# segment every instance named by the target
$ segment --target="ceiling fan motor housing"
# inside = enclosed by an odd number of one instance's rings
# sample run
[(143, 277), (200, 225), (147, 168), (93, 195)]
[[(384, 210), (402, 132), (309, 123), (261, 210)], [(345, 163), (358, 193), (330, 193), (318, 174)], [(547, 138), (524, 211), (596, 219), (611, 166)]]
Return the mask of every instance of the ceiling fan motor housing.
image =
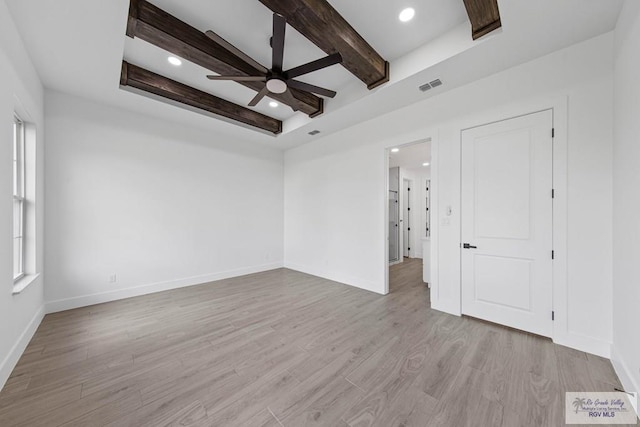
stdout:
[(266, 85), (268, 89), (271, 93), (279, 94), (284, 93), (287, 89), (287, 85), (285, 81), (281, 79), (277, 78), (270, 78), (266, 83)]

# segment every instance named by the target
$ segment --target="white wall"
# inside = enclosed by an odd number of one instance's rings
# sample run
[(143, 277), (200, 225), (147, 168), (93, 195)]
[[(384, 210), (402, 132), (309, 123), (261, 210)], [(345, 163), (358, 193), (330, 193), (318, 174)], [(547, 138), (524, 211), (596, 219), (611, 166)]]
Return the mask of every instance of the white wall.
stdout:
[(640, 258), (640, 176), (638, 172), (640, 159), (640, 84), (637, 77), (640, 66), (640, 2), (627, 0), (620, 16), (615, 35), (615, 112), (613, 162), (613, 250), (614, 254), (613, 315), (614, 326), (612, 359), (625, 388), (631, 391), (640, 391), (640, 283), (638, 271), (638, 262)]
[(43, 228), (42, 224), (43, 212), (43, 165), (42, 161), (43, 135), (43, 89), (36, 72), (26, 52), (4, 1), (0, 1), (0, 195), (0, 287), (0, 387), (1, 389), (43, 316), (43, 279), (42, 274), (19, 294), (13, 296), (12, 201), (12, 126), (14, 112), (19, 112), (22, 119), (36, 127), (37, 131), (36, 178), (35, 186), (37, 207), (35, 222), (36, 236), (27, 236), (29, 242), (36, 245), (35, 264), (27, 274), (42, 273), (43, 257)]
[[(385, 292), (385, 152), (385, 148), (432, 137), (434, 198), (432, 243), (438, 249), (433, 252), (432, 291), (434, 307), (454, 313), (460, 310), (459, 228), (460, 172), (460, 129), (472, 123), (479, 124), (498, 118), (507, 118), (527, 108), (550, 107), (558, 104), (558, 99), (568, 104), (568, 117), (563, 118), (569, 129), (562, 130), (568, 137), (568, 229), (564, 230), (568, 235), (567, 307), (560, 308), (565, 321), (556, 341), (601, 354), (607, 355), (611, 338), (611, 284), (612, 280), (611, 227), (612, 75), (612, 34), (606, 34), (356, 126), (287, 152), (285, 156), (285, 266), (381, 293)], [(453, 207), (450, 226), (444, 228), (440, 223), (446, 205)]]
[[(217, 136), (201, 131), (101, 105), (57, 92), (47, 92), (45, 105), (47, 139), (46, 162), (47, 285), (45, 295), (49, 312), (161, 290), (281, 267), (283, 262), (283, 154), (277, 150)], [(110, 283), (110, 275), (116, 275), (117, 282)]]

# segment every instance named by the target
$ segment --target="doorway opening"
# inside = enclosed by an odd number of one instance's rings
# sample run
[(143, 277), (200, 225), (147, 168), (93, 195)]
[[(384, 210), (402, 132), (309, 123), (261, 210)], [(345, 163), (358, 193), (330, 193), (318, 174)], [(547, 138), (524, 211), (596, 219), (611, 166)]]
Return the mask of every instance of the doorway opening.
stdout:
[(430, 202), (429, 191), (431, 175), (431, 138), (387, 149), (387, 190), (386, 235), (388, 240), (387, 255), (387, 292), (393, 292), (394, 287), (413, 285), (425, 286), (429, 281), (428, 275), (430, 254)]

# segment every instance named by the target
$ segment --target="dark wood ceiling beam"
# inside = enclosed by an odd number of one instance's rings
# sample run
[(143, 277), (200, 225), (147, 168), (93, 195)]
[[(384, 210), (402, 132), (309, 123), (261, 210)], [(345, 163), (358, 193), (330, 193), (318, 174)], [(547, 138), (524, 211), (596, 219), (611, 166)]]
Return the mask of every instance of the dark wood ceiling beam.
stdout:
[(273, 11), (284, 16), (289, 24), (327, 54), (340, 53), (343, 59), (342, 65), (354, 75), (366, 84), (370, 90), (389, 81), (389, 64), (375, 50), (326, 0), (260, 0), (260, 2)]
[(464, 0), (466, 10), (472, 25), (472, 38), (475, 40), (501, 27), (501, 20), (497, 0)]
[(121, 87), (129, 87), (149, 93), (166, 99), (238, 122), (276, 134), (282, 133), (282, 125), (281, 121), (199, 90), (123, 61), (120, 83)]
[[(145, 0), (130, 0), (130, 7), (126, 34), (130, 37), (137, 37), (189, 61), (221, 75), (257, 76), (263, 73), (208, 37), (200, 31)], [(292, 90), (295, 97), (299, 102), (298, 108), (303, 112), (313, 117), (323, 113), (323, 100), (312, 94), (297, 90)], [(264, 85), (260, 82), (239, 82), (245, 86), (260, 92)], [(287, 99), (278, 94), (268, 94), (273, 98), (288, 105)]]

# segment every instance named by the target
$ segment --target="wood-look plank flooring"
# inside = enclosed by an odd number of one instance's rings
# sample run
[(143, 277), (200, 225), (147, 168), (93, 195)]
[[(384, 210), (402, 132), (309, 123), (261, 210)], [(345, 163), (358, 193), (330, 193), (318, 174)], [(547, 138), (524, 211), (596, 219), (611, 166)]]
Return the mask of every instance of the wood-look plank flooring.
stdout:
[(391, 268), (391, 293), (386, 297), (297, 272), (283, 269), (53, 314), (45, 318), (0, 395), (0, 426), (243, 426), (296, 427), (308, 425), (348, 427), (375, 426), (506, 426), (564, 426), (564, 391), (608, 391), (621, 386), (608, 360), (553, 344), (550, 340), (464, 317), (451, 316), (430, 309), (428, 289), (421, 279), (421, 260), (408, 260)]

